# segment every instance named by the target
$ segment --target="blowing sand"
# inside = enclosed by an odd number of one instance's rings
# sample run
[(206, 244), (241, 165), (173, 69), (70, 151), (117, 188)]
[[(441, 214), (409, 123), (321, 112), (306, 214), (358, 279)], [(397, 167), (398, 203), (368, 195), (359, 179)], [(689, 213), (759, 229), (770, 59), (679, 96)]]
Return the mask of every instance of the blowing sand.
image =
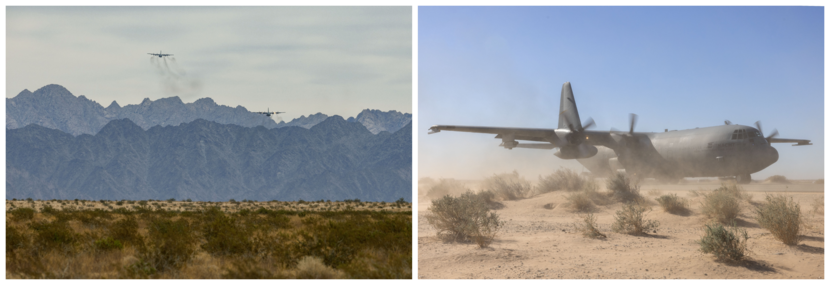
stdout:
[[(505, 207), (496, 211), (506, 224), (489, 248), (481, 249), (474, 243), (445, 243), (436, 237), (436, 230), (428, 224), (424, 216), (432, 202), (422, 195), (418, 207), (418, 226), (419, 278), (430, 279), (472, 278), (477, 279), (726, 279), (824, 279), (824, 227), (823, 206), (819, 213), (813, 212), (813, 205), (817, 199), (823, 200), (823, 185), (799, 183), (777, 185), (756, 183), (741, 186), (753, 197), (750, 203), (745, 203), (737, 224), (748, 232), (750, 238), (748, 244), (750, 260), (739, 264), (716, 261), (713, 255), (701, 253), (695, 241), (701, 238), (706, 220), (699, 212), (702, 195), (694, 195), (715, 189), (720, 186), (716, 180), (710, 183), (698, 183), (675, 185), (646, 184), (641, 187), (640, 193), (653, 203), (645, 218), (659, 221), (660, 225), (656, 232), (646, 236), (634, 236), (611, 232), (615, 212), (622, 207), (620, 203), (597, 207), (594, 213), (601, 232), (607, 235), (607, 239), (593, 239), (584, 237), (575, 229), (580, 214), (567, 209), (566, 191), (557, 191), (517, 201), (502, 201)], [(767, 230), (759, 227), (752, 211), (752, 205), (764, 201), (765, 194), (787, 194), (800, 204), (804, 224), (803, 239), (795, 246), (788, 246), (773, 238)], [(653, 201), (658, 195), (673, 194), (689, 199), (691, 214), (684, 216), (666, 213)], [(469, 187), (475, 189), (475, 182), (468, 182)], [(544, 208), (549, 203), (553, 209)]]

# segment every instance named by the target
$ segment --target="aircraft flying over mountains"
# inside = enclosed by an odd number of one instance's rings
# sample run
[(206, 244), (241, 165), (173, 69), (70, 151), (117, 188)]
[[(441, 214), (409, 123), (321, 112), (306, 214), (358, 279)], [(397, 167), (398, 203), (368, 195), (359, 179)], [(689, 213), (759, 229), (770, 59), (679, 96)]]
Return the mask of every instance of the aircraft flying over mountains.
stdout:
[[(755, 127), (731, 124), (728, 120), (725, 125), (676, 131), (654, 132), (633, 132), (638, 116), (630, 114), (630, 127), (628, 131), (588, 131), (595, 123), (590, 117), (585, 125), (581, 124), (570, 82), (566, 82), (562, 86), (558, 129), (517, 128), (444, 125), (431, 126), (429, 134), (445, 131), (453, 131), (496, 134), (495, 138), (503, 140), (500, 146), (508, 149), (517, 148), (549, 149), (558, 148), (555, 155), (563, 159), (575, 159), (596, 175), (607, 176), (617, 172), (624, 172), (635, 179), (656, 178), (661, 181), (673, 183), (685, 177), (735, 177), (738, 183), (750, 183), (751, 174), (762, 170), (778, 161), (778, 152), (770, 143), (795, 143), (794, 146), (811, 145), (810, 140), (777, 138), (777, 129), (764, 138), (760, 122), (755, 122)], [(536, 143), (517, 142), (518, 140), (540, 142)]]
[(160, 51), (159, 53), (147, 53), (153, 56), (158, 56), (160, 58), (167, 56), (173, 56), (173, 54), (164, 54)]
[(255, 112), (253, 113), (264, 114), (269, 117), (272, 115), (278, 115), (276, 114), (286, 113), (284, 112), (271, 112), (270, 109), (269, 107), (267, 112)]

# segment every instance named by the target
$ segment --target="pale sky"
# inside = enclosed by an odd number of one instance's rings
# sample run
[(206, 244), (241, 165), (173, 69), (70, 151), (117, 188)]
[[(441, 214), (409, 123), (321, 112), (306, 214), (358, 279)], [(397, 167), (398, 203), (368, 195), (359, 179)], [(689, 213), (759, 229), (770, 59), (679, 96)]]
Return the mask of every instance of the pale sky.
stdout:
[[(285, 120), (320, 112), (328, 115), (355, 116), (365, 108), (412, 113), (412, 7), (6, 7), (6, 98), (12, 98), (24, 89), (35, 90), (47, 84), (60, 84), (76, 95), (83, 95), (106, 107), (115, 99), (121, 106), (140, 103), (144, 98), (156, 99), (178, 95), (185, 103), (209, 96), (219, 104), (234, 107), (240, 105), (251, 111), (266, 110), (288, 112), (280, 116)], [(173, 73), (154, 65), (149, 54), (160, 52), (174, 54), (175, 63), (168, 59), (168, 67)]]
[(794, 147), (787, 143), (774, 144), (781, 158), (775, 164), (753, 175), (753, 179), (764, 179), (772, 175), (784, 175), (792, 179), (816, 179), (824, 177), (824, 41), (824, 7), (419, 7), (418, 114), (419, 177), (475, 179), (515, 170), (533, 180), (562, 166), (582, 171), (583, 167), (574, 160), (563, 160), (553, 155), (553, 150), (503, 149), (493, 135), (450, 132), (426, 135), (430, 125), (463, 125), (536, 128), (557, 128), (561, 84), (570, 80), (581, 119), (592, 117), (596, 123), (594, 130), (628, 130), (629, 112), (640, 115), (635, 131), (658, 132), (721, 125), (728, 119), (734, 124), (753, 126), (760, 119), (766, 136), (777, 128), (780, 138), (809, 139), (814, 145)]

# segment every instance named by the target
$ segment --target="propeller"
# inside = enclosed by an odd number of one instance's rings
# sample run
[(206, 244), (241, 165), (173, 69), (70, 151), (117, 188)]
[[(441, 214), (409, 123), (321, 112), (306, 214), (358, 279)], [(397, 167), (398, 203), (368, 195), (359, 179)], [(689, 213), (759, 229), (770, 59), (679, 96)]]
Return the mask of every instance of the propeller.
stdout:
[(596, 125), (592, 118), (588, 118), (587, 123), (584, 124), (579, 130), (575, 130), (572, 123), (568, 118), (567, 116), (563, 118), (566, 120), (566, 121), (571, 132), (575, 133), (582, 132), (586, 129), (588, 129)]
[[(768, 136), (764, 138), (768, 141), (769, 139), (774, 137), (778, 135), (778, 133), (777, 129), (774, 129), (772, 133)], [(762, 136), (764, 135), (763, 131), (762, 130), (760, 121), (756, 121), (755, 124)]]
[[(633, 134), (639, 116), (633, 113), (629, 113), (629, 132), (627, 133), (618, 130), (612, 127), (609, 132), (616, 143), (636, 143), (640, 140)], [(624, 142), (628, 140), (630, 142)]]
[(568, 142), (573, 145), (580, 144), (585, 137), (582, 133), (587, 129), (594, 127), (595, 123), (593, 119), (589, 117), (585, 124), (582, 125), (578, 130), (574, 128), (572, 123), (566, 115), (564, 118), (566, 121), (569, 129), (571, 133), (567, 138)]

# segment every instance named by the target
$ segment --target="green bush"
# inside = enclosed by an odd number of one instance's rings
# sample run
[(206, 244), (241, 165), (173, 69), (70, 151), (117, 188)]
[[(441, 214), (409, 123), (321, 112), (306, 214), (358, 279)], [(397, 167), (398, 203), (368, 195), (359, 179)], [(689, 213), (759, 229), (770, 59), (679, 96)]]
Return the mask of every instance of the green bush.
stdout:
[(141, 249), (142, 256), (158, 271), (164, 271), (175, 268), (180, 268), (190, 260), (195, 252), (195, 246), (196, 238), (189, 223), (182, 219), (174, 221), (162, 218), (156, 218), (151, 220), (148, 226), (149, 237), (148, 246)]
[(755, 212), (760, 226), (770, 231), (775, 238), (788, 245), (794, 245), (798, 243), (799, 239), (800, 226), (801, 222), (800, 213), (800, 207), (798, 203), (793, 202), (792, 198), (779, 195), (768, 195), (766, 198), (766, 203), (758, 207)]
[(207, 242), (200, 247), (213, 255), (240, 255), (249, 253), (253, 250), (251, 241), (249, 239), (252, 233), (239, 224), (238, 220), (234, 217), (230, 217), (221, 212), (203, 226), (202, 231), (203, 236)]
[(539, 183), (537, 187), (537, 193), (541, 194), (559, 190), (578, 191), (589, 185), (586, 184), (591, 183), (590, 179), (580, 175), (575, 171), (568, 169), (557, 169), (555, 172), (544, 177), (540, 176)]
[(730, 259), (736, 261), (744, 259), (747, 248), (748, 233), (744, 230), (733, 226), (729, 231), (720, 224), (707, 224), (705, 227), (705, 235), (697, 243), (701, 246), (700, 250), (704, 253), (713, 253), (719, 260)]
[(45, 204), (41, 209), (41, 213), (46, 214), (55, 215), (59, 214), (59, 211), (58, 211), (48, 204)]
[(24, 248), (28, 243), (28, 238), (15, 227), (11, 226), (7, 222), (6, 229), (6, 254), (8, 255), (16, 249), (20, 248)]
[(433, 200), (426, 216), (428, 223), (438, 230), (438, 236), (446, 241), (466, 241), (471, 239), (477, 243), (480, 247), (485, 247), (490, 244), (503, 224), (499, 219), (498, 215), (490, 211), (486, 201), (480, 196), (469, 191), (456, 198), (448, 195), (438, 200)]
[(34, 242), (38, 248), (46, 250), (58, 250), (71, 251), (78, 240), (78, 235), (68, 226), (66, 222), (60, 221), (56, 221), (54, 222), (39, 222), (31, 224), (30, 227), (36, 232)]
[(530, 182), (519, 176), (518, 172), (514, 171), (511, 173), (496, 174), (485, 179), (482, 183), (484, 191), (494, 193), (495, 195), (503, 200), (516, 200), (526, 198), (530, 196), (532, 189)]
[(134, 245), (138, 246), (142, 246), (144, 243), (144, 238), (138, 231), (139, 226), (137, 221), (135, 217), (131, 216), (127, 216), (123, 219), (115, 222), (110, 226), (109, 231), (109, 236), (120, 241)]
[(94, 244), (97, 249), (106, 251), (110, 250), (123, 249), (124, 246), (120, 240), (114, 239), (110, 237), (106, 237), (95, 241)]
[(646, 234), (650, 231), (655, 230), (659, 227), (659, 222), (652, 220), (644, 220), (644, 213), (648, 210), (646, 207), (636, 203), (627, 203), (623, 205), (622, 209), (616, 212), (614, 225), (613, 223), (612, 228), (615, 232), (635, 235)]
[(688, 211), (687, 206), (688, 208), (688, 201), (684, 198), (679, 197), (675, 194), (671, 194), (669, 195), (664, 195), (656, 198), (656, 200), (664, 210), (664, 211), (675, 214), (679, 214)]
[(642, 201), (643, 199), (639, 192), (639, 186), (632, 186), (630, 180), (626, 175), (621, 173), (617, 173), (616, 175), (607, 179), (606, 187), (610, 192), (611, 196), (617, 201), (626, 203), (636, 201)]
[(721, 187), (708, 194), (704, 194), (701, 210), (704, 215), (721, 223), (725, 224), (732, 223), (741, 212), (741, 205), (739, 200), (740, 194), (736, 189), (736, 187)]
[(7, 212), (12, 215), (10, 219), (14, 221), (31, 220), (34, 216), (35, 211), (31, 208), (18, 208)]

